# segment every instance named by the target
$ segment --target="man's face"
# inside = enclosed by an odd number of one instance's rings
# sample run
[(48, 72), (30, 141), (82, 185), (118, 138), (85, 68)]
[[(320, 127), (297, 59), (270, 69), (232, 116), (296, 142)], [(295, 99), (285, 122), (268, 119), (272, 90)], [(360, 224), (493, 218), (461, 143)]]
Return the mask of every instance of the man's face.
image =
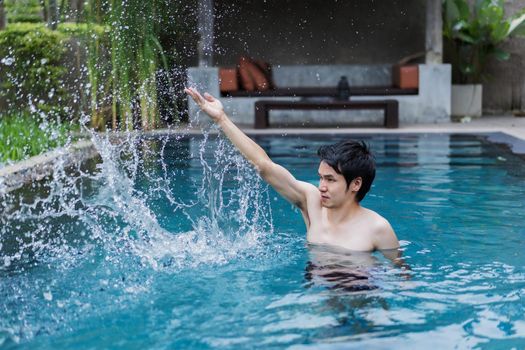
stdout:
[(321, 161), (318, 169), (319, 177), (319, 189), (321, 196), (321, 205), (328, 208), (332, 208), (340, 206), (345, 199), (347, 190), (346, 181), (343, 175), (337, 173), (333, 168), (323, 161)]
[(353, 181), (348, 189), (346, 181), (343, 175), (337, 173), (333, 168), (323, 161), (321, 160), (318, 171), (320, 180), (319, 181), (319, 189), (321, 196), (321, 206), (328, 208), (337, 208), (347, 201), (351, 201), (355, 200), (355, 196), (361, 185), (361, 178), (358, 178)]

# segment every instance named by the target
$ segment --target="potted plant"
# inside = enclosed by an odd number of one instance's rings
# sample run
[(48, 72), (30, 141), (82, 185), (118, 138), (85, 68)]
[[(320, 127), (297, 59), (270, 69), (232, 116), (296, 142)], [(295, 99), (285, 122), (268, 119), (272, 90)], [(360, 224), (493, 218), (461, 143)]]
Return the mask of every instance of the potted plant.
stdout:
[(443, 0), (443, 29), (445, 57), (452, 65), (452, 116), (481, 116), (482, 108), (482, 83), (486, 78), (484, 70), (488, 60), (493, 57), (499, 60), (506, 60), (510, 57), (509, 53), (501, 49), (500, 45), (511, 36), (520, 35), (525, 36), (525, 6), (515, 15), (505, 19), (504, 0)]

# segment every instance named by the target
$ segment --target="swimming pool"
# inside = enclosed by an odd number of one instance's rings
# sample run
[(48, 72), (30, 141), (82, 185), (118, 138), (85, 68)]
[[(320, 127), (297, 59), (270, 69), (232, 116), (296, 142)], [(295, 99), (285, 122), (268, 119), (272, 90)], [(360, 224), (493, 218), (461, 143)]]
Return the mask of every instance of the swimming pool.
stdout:
[[(257, 179), (253, 171), (222, 138), (189, 136), (130, 137), (116, 144), (102, 138), (96, 140), (105, 161), (66, 173), (58, 172), (55, 181), (24, 189), (3, 199), (0, 234), (0, 347), (25, 349), (152, 348), (160, 349), (317, 348), (419, 348), (430, 345), (439, 348), (519, 348), (525, 344), (525, 256), (525, 161), (503, 146), (490, 143), (485, 136), (437, 134), (399, 135), (352, 136), (368, 141), (376, 155), (378, 166), (376, 181), (362, 204), (379, 212), (390, 221), (402, 243), (403, 259), (395, 264), (378, 253), (354, 253), (307, 245), (301, 216), (295, 209)], [(297, 136), (254, 136), (275, 161), (287, 167), (301, 180), (317, 183), (317, 147), (346, 135), (305, 135)]]

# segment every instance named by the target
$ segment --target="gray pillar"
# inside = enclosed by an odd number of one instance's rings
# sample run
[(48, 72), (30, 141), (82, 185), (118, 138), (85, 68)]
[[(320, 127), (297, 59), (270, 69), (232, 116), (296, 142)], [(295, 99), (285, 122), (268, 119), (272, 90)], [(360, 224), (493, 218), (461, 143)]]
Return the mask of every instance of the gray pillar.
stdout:
[(442, 21), (442, 0), (426, 0), (426, 39), (425, 43), (426, 57), (425, 62), (428, 64), (441, 64), (443, 60), (443, 52), (442, 29), (443, 26)]
[(4, 8), (4, 1), (2, 0), (0, 0), (0, 30), (4, 29), (6, 25), (6, 20)]
[(199, 66), (204, 67), (209, 67), (213, 66), (213, 46), (214, 32), (213, 28), (214, 24), (214, 15), (213, 0), (199, 0), (198, 8), (199, 8), (198, 26), (200, 38), (198, 46), (199, 62)]

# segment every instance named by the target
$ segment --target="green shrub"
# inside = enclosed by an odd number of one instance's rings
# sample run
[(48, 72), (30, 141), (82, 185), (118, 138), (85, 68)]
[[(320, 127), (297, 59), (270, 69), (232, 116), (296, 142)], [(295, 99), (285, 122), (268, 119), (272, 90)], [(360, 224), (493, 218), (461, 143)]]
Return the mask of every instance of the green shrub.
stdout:
[(0, 32), (0, 97), (4, 98), (8, 106), (22, 110), (29, 108), (47, 111), (55, 110), (60, 106), (68, 105), (64, 102), (65, 92), (63, 79), (66, 69), (60, 65), (65, 50), (64, 43), (66, 37), (63, 33), (47, 29), (43, 24), (18, 23), (8, 25), (6, 29)]
[[(41, 111), (54, 116), (58, 115), (64, 119), (72, 119), (77, 116), (80, 110), (87, 112), (89, 108), (89, 95), (94, 93), (85, 94), (84, 82), (87, 82), (85, 66), (89, 68), (89, 77), (95, 72), (98, 76), (97, 81), (102, 82), (109, 79), (110, 68), (106, 67), (108, 60), (94, 63), (90, 66), (86, 60), (87, 53), (109, 45), (109, 32), (107, 27), (101, 25), (81, 23), (60, 23), (56, 31), (49, 30), (43, 23), (38, 24), (28, 23), (14, 23), (7, 26), (6, 30), (0, 32), (0, 97), (11, 110), (26, 110)], [(101, 91), (97, 94), (103, 95), (105, 91)], [(96, 85), (90, 81), (92, 87)]]
[(25, 22), (38, 23), (43, 21), (42, 12), (42, 7), (39, 0), (5, 0), (6, 17), (9, 23), (21, 22)]
[[(111, 83), (110, 38), (109, 33), (109, 27), (92, 23), (60, 23), (57, 29), (72, 39), (71, 43), (76, 43), (70, 47), (71, 49), (68, 56), (73, 56), (83, 69), (77, 68), (76, 81), (75, 86), (70, 86), (69, 90), (76, 93), (81, 105), (75, 104), (75, 111), (81, 111), (92, 116), (92, 126), (97, 128), (104, 129), (111, 109), (111, 95), (110, 91)], [(67, 75), (71, 78), (71, 73)]]
[(0, 163), (9, 163), (25, 159), (42, 153), (65, 144), (73, 128), (67, 124), (61, 124), (54, 121), (47, 121), (36, 115), (25, 112), (18, 112), (13, 114), (0, 116)]
[(107, 36), (109, 33), (109, 28), (102, 25), (87, 23), (78, 23), (67, 22), (58, 24), (57, 30), (62, 33), (69, 36), (78, 37), (89, 37), (91, 40), (96, 39), (103, 39), (108, 40)]

